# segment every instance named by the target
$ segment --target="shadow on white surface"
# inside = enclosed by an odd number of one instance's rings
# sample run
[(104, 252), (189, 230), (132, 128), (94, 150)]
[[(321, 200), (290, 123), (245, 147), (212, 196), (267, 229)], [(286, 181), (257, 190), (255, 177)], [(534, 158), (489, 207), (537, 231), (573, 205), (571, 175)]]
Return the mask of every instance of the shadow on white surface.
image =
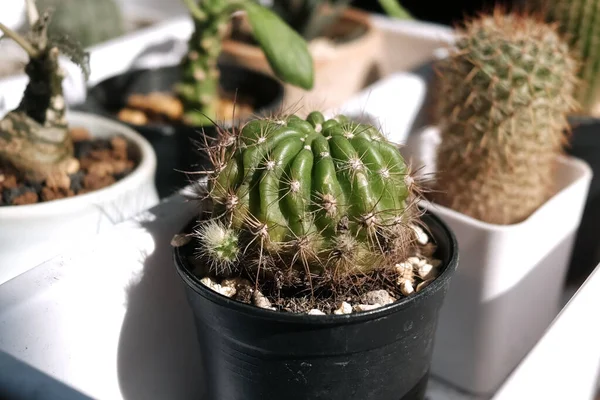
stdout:
[(186, 224), (170, 223), (166, 228), (164, 219), (158, 217), (157, 220), (143, 223), (144, 227), (150, 232), (156, 245), (156, 250), (145, 258), (139, 280), (133, 282), (126, 288), (127, 304), (119, 339), (117, 354), (119, 384), (124, 399), (132, 400), (187, 399), (202, 399), (203, 386), (201, 379), (202, 375), (193, 317), (185, 296), (184, 286), (173, 265), (170, 242), (174, 234)]

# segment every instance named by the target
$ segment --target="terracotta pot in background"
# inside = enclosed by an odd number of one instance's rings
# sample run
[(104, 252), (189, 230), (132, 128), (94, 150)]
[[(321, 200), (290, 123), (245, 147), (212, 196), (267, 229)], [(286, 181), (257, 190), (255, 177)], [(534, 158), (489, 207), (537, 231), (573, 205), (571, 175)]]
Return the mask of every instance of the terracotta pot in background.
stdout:
[[(315, 85), (310, 92), (288, 84), (284, 84), (285, 90), (284, 107), (292, 107), (299, 115), (304, 111), (308, 112), (315, 107), (324, 110), (341, 106), (343, 102), (377, 79), (376, 59), (381, 48), (381, 34), (370, 22), (369, 14), (353, 9), (347, 9), (337, 23), (330, 27), (327, 37), (333, 36), (337, 37), (349, 34), (357, 28), (361, 28), (364, 32), (359, 36), (346, 42), (335, 44), (325, 37), (312, 40), (309, 45), (315, 64)], [(237, 40), (229, 39), (223, 42), (222, 62), (230, 62), (273, 75), (272, 71), (262, 50), (257, 46)]]

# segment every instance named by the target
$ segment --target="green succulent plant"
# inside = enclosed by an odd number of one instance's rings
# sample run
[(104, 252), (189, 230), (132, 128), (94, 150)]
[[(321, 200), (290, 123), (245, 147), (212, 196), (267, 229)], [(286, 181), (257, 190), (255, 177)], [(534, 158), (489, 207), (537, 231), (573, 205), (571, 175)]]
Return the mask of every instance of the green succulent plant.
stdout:
[(416, 241), (416, 226), (419, 222), (415, 199), (418, 192), (398, 148), (390, 142), (373, 126), (349, 121), (343, 114), (327, 120), (320, 112), (311, 112), (305, 120), (295, 115), (251, 120), (236, 133), (223, 132), (218, 145), (211, 150), (214, 169), (209, 178), (208, 198), (212, 206), (210, 215), (201, 222), (195, 233), (200, 242), (198, 252), (219, 273), (246, 271), (251, 273), (262, 272), (292, 271), (339, 280), (385, 268), (391, 268), (408, 257)]
[(24, 70), (30, 79), (22, 100), (17, 108), (6, 115), (0, 122), (0, 164), (9, 164), (26, 178), (33, 181), (41, 181), (52, 175), (69, 174), (78, 171), (79, 165), (73, 154), (73, 147), (65, 115), (66, 107), (62, 86), (64, 71), (59, 64), (59, 54), (63, 54), (82, 67), (86, 77), (89, 75), (88, 55), (77, 42), (64, 35), (49, 35), (48, 29), (51, 19), (49, 11), (39, 15), (33, 0), (26, 0), (30, 26), (30, 30), (27, 36), (22, 36), (0, 23), (0, 29), (6, 37), (12, 39), (25, 50), (30, 59)]
[(576, 52), (582, 63), (579, 73), (579, 77), (582, 83), (576, 92), (576, 97), (581, 104), (581, 111), (594, 116), (600, 116), (600, 26), (598, 22), (600, 18), (600, 2), (596, 1), (568, 0), (538, 0), (549, 22), (558, 22), (559, 32), (564, 35), (569, 44)]
[(85, 47), (91, 46), (114, 38), (123, 35), (125, 32), (124, 23), (119, 6), (114, 0), (36, 0), (37, 6), (41, 13), (47, 10), (52, 11), (52, 21), (48, 29), (50, 34), (61, 33), (65, 33), (74, 37)]
[(176, 91), (183, 104), (184, 110), (184, 121), (191, 125), (202, 126), (211, 124), (215, 117), (219, 93), (219, 71), (217, 63), (222, 47), (222, 42), (227, 32), (227, 25), (232, 13), (240, 10), (245, 11), (256, 38), (274, 72), (283, 81), (309, 90), (313, 87), (314, 71), (312, 58), (303, 39), (270, 10), (261, 6), (250, 0), (206, 0), (199, 2), (195, 0), (184, 0), (193, 18), (194, 24), (194, 31), (189, 41), (189, 51), (182, 61), (183, 78), (177, 86)]
[[(308, 41), (313, 39), (322, 35), (327, 28), (338, 20), (346, 9), (350, 6), (351, 0), (273, 0), (272, 9), (295, 30)], [(387, 14), (395, 18), (408, 19), (413, 17), (395, 0), (378, 0), (380, 4)]]
[(449, 56), (437, 63), (438, 77), (438, 106), (441, 141), (437, 151), (437, 163), (438, 177), (432, 197), (436, 202), (482, 221), (498, 224), (511, 224), (523, 221), (542, 205), (555, 191), (555, 174), (558, 155), (562, 152), (568, 129), (567, 115), (578, 106), (573, 94), (577, 86), (577, 63), (566, 44), (553, 27), (536, 18), (527, 15), (505, 14), (498, 10), (491, 15), (484, 15), (467, 22), (464, 28), (458, 30), (455, 44), (451, 47)]

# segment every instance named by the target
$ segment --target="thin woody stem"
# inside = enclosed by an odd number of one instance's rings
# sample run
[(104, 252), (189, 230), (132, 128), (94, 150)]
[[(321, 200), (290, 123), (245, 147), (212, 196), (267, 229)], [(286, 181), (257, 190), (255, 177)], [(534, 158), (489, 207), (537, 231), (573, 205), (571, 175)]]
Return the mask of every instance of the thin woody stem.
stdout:
[(20, 46), (28, 53), (29, 57), (34, 58), (38, 56), (38, 52), (24, 37), (17, 33), (12, 30), (0, 22), (0, 29), (5, 35), (13, 40)]

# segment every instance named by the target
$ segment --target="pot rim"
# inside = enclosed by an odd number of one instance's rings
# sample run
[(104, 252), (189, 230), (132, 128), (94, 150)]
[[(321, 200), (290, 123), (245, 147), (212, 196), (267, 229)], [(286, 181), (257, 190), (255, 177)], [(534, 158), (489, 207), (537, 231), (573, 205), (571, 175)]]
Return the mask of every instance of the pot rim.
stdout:
[[(348, 7), (342, 14), (339, 19), (354, 23), (365, 28), (365, 32), (361, 35), (351, 40), (340, 43), (335, 46), (339, 51), (356, 46), (359, 43), (363, 43), (369, 40), (372, 36), (376, 34), (376, 27), (369, 18), (369, 14), (353, 7)], [(267, 60), (264, 54), (258, 46), (250, 44), (227, 37), (222, 43), (223, 52), (238, 53), (244, 57), (252, 58), (253, 60), (261, 59)], [(319, 63), (320, 59), (313, 57), (315, 63)]]
[(428, 210), (424, 210), (423, 217), (437, 224), (448, 238), (450, 246), (449, 251), (449, 260), (441, 274), (421, 291), (390, 304), (372, 310), (340, 315), (333, 314), (327, 315), (311, 315), (304, 313), (291, 313), (265, 309), (231, 299), (208, 288), (197, 278), (183, 266), (186, 264), (179, 247), (173, 247), (173, 260), (178, 273), (186, 285), (199, 295), (216, 304), (253, 317), (285, 322), (318, 325), (332, 325), (361, 322), (383, 317), (409, 307), (421, 299), (432, 295), (439, 290), (448, 282), (458, 266), (459, 256), (458, 242), (453, 232), (441, 218)]
[[(114, 135), (123, 135), (132, 144), (136, 146), (140, 153), (139, 163), (134, 170), (122, 179), (104, 188), (71, 197), (32, 204), (13, 206), (0, 206), (0, 222), (10, 219), (20, 219), (25, 215), (29, 217), (45, 215), (57, 212), (62, 213), (66, 209), (75, 209), (82, 208), (101, 200), (112, 197), (116, 197), (121, 193), (126, 192), (128, 188), (137, 187), (142, 182), (148, 179), (149, 174), (154, 179), (157, 162), (156, 156), (152, 147), (148, 141), (136, 131), (126, 125), (96, 114), (71, 110), (66, 114), (70, 127), (83, 126), (87, 128), (97, 124), (102, 124), (114, 131)], [(80, 119), (86, 123), (79, 122), (74, 123), (71, 118)], [(92, 128), (90, 132), (94, 138)]]

